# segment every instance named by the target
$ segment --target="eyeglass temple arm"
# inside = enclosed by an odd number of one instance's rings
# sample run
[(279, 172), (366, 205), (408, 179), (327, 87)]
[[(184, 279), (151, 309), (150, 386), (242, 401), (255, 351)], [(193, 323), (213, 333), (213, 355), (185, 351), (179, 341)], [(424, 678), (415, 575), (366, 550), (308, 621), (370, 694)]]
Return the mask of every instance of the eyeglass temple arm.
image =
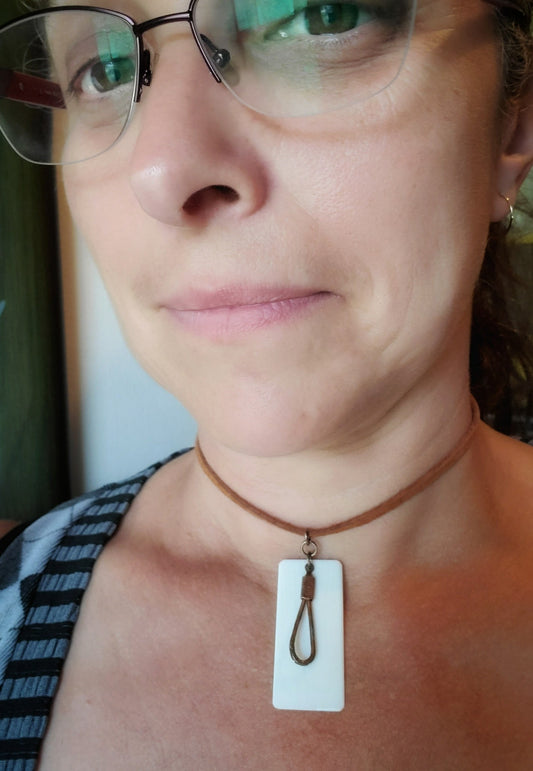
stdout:
[(225, 49), (219, 49), (205, 34), (200, 34), (200, 38), (208, 48), (210, 52), (212, 60), (216, 65), (222, 69), (229, 64), (231, 57), (230, 53)]
[(66, 108), (61, 89), (59, 85), (40, 77), (29, 75), (5, 68), (0, 68), (0, 97), (33, 105), (63, 109)]

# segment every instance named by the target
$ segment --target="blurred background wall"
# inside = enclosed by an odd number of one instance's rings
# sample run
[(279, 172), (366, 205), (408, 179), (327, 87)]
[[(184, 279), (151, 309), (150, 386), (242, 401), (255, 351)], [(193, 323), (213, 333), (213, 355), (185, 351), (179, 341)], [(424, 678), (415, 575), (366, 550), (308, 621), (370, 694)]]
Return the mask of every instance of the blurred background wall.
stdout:
[[(3, 139), (0, 143), (0, 516), (9, 519), (26, 519), (43, 512), (69, 494), (70, 486), (67, 459), (67, 437), (64, 384), (63, 349), (54, 174), (49, 168), (32, 166), (18, 158)], [(0, 9), (0, 24), (17, 13), (14, 0), (3, 0)]]
[[(136, 472), (143, 467), (194, 441), (195, 425), (184, 409), (141, 370), (126, 348), (103, 287), (89, 255), (71, 225), (60, 182), (57, 186), (54, 169), (32, 165), (20, 159), (0, 136), (0, 518), (26, 520), (38, 516), (69, 497)], [(3, 0), (0, 6), (0, 24), (20, 15), (23, 4), (14, 0)]]

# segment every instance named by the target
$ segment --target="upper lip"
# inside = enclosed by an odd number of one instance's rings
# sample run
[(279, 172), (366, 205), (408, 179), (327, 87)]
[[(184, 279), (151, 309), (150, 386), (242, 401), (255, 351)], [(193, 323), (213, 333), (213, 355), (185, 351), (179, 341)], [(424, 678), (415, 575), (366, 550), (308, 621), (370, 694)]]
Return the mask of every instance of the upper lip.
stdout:
[(178, 311), (202, 311), (271, 303), (306, 297), (321, 293), (327, 293), (323, 290), (313, 288), (278, 286), (241, 286), (233, 285), (210, 290), (198, 289), (190, 289), (176, 295), (163, 303), (165, 307)]

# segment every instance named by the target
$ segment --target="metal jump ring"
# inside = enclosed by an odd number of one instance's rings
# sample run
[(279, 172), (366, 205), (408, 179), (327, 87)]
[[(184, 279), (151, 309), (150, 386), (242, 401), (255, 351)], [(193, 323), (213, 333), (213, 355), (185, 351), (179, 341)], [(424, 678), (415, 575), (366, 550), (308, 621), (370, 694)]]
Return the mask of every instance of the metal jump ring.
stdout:
[(315, 557), (318, 552), (318, 547), (316, 543), (307, 535), (301, 546), (301, 550), (306, 558), (311, 559)]

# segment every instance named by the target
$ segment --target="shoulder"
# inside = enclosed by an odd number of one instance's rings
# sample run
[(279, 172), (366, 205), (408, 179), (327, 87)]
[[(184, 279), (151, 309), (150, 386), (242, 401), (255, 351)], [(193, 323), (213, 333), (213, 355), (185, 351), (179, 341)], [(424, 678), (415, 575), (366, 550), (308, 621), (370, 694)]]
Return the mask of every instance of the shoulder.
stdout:
[(501, 434), (483, 425), (480, 434), (480, 453), (477, 458), (483, 487), (491, 502), (493, 512), (498, 515), (499, 521), (516, 534), (522, 534), (533, 549), (533, 446)]
[[(45, 613), (43, 603), (48, 607), (58, 607), (62, 597), (68, 599), (70, 605), (79, 606), (84, 591), (89, 582), (94, 564), (104, 547), (116, 531), (124, 515), (143, 486), (170, 457), (123, 481), (107, 485), (95, 491), (65, 503), (27, 525), (20, 526), (4, 535), (4, 550), (0, 557), (0, 680), (20, 630), (37, 606)], [(53, 587), (54, 597), (50, 597), (50, 587)]]
[(533, 446), (514, 438), (499, 433), (483, 425), (483, 430), (487, 448), (493, 462), (509, 481), (520, 485), (524, 484), (529, 489), (533, 489)]
[(95, 490), (63, 503), (47, 513), (30, 522), (20, 523), (0, 519), (0, 583), (2, 579), (2, 555), (8, 556), (11, 542), (21, 541), (37, 548), (37, 544), (45, 542), (57, 542), (71, 526), (94, 525), (97, 520), (114, 519), (118, 522), (147, 481), (164, 465), (181, 453), (174, 453), (173, 455), (121, 481), (107, 484)]

